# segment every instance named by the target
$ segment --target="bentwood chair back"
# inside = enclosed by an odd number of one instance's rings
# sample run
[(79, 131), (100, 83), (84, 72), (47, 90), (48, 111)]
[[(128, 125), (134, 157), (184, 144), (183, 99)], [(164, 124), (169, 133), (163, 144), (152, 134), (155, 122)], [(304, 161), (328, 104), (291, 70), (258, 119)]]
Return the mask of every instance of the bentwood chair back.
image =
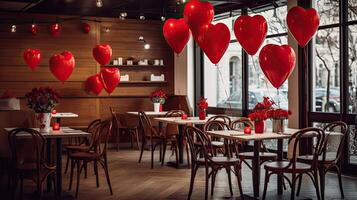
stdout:
[[(204, 134), (207, 131), (228, 130), (230, 129), (230, 124), (229, 124), (225, 121), (218, 118), (215, 119), (217, 120), (208, 120), (203, 127)], [(212, 145), (213, 149), (210, 150), (214, 151), (212, 153), (216, 156), (218, 151), (219, 152), (224, 154), (227, 153), (232, 153), (230, 152), (226, 152), (224, 148), (226, 144), (227, 145), (230, 145), (228, 140), (224, 143), (225, 142), (220, 141), (220, 138), (217, 138), (211, 137), (207, 135), (208, 138), (210, 138)]]
[[(44, 151), (46, 141), (44, 137), (37, 131), (32, 129), (26, 128), (18, 128), (11, 131), (8, 136), (9, 145), (11, 150), (12, 160), (11, 164), (12, 166), (12, 171), (11, 175), (13, 179), (13, 198), (16, 191), (18, 181), (20, 180), (20, 195), (22, 199), (23, 183), (23, 179), (28, 179), (32, 180), (36, 183), (39, 196), (41, 199), (42, 193), (42, 186), (47, 177), (51, 174), (53, 174), (52, 179), (54, 186), (54, 192), (56, 198), (56, 179), (55, 181), (56, 166), (51, 166), (45, 162)], [(21, 148), (25, 144), (26, 148), (25, 150)], [(31, 155), (31, 157), (27, 157), (26, 155)]]
[(216, 120), (222, 121), (226, 124), (230, 126), (231, 122), (231, 118), (229, 116), (225, 115), (215, 115), (217, 116), (213, 116), (208, 119), (207, 122), (212, 121), (218, 121)]
[(337, 122), (333, 122), (326, 125), (323, 129), (325, 132), (325, 142), (323, 152), (323, 161), (327, 160), (326, 159), (327, 154), (329, 151), (329, 139), (330, 132), (338, 132), (342, 134), (340, 137), (339, 143), (335, 153), (335, 158), (334, 156), (333, 160), (328, 160), (337, 164), (341, 162), (342, 152), (343, 154), (343, 149), (348, 132), (348, 128), (347, 124), (341, 121), (335, 121)]
[(240, 130), (240, 131), (244, 129), (244, 127), (248, 127), (246, 126), (253, 128), (254, 126), (252, 122), (247, 118), (243, 118), (242, 116), (242, 118), (232, 121), (230, 125), (232, 130)]

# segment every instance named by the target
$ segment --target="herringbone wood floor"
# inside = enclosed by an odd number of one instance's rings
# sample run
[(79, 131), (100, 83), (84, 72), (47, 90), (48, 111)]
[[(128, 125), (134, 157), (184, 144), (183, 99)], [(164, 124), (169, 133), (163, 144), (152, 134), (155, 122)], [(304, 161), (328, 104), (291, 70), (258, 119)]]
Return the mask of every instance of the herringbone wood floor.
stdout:
[[(110, 196), (103, 171), (100, 168), (100, 187), (96, 189), (95, 181), (95, 177), (93, 173), (92, 166), (90, 166), (87, 179), (82, 178), (79, 193), (79, 198), (89, 200), (118, 200), (149, 200), (166, 199), (177, 200), (186, 199), (189, 186), (190, 170), (186, 169), (177, 169), (160, 165), (157, 161), (154, 169), (150, 169), (150, 151), (144, 152), (143, 162), (139, 164), (137, 160), (140, 152), (136, 150), (121, 150), (118, 152), (114, 151), (110, 151), (109, 156), (109, 168), (114, 194)], [(234, 196), (230, 197), (226, 174), (223, 170), (218, 175), (214, 195), (210, 199), (239, 199), (239, 194), (236, 181), (233, 178)], [(328, 174), (326, 182), (326, 199), (340, 199), (337, 178), (334, 174)], [(345, 196), (347, 200), (357, 199), (357, 179), (348, 177), (343, 177)], [(192, 199), (204, 199), (204, 169), (199, 169), (196, 180)], [(301, 197), (312, 199), (316, 199), (315, 192), (311, 183), (306, 176), (303, 182)], [(276, 180), (273, 176), (269, 185), (268, 199), (290, 199), (290, 193), (288, 188), (283, 197), (276, 196)], [(245, 193), (252, 193), (251, 172), (246, 166), (243, 166), (243, 189)], [(26, 183), (25, 197), (29, 197), (29, 194), (35, 190), (34, 184)], [(69, 174), (64, 175), (64, 189), (67, 190), (68, 186)], [(173, 155), (170, 159), (168, 154), (166, 160), (175, 160)], [(74, 195), (74, 189), (68, 193)], [(6, 199), (4, 193), (0, 199)], [(261, 184), (263, 184), (263, 175), (262, 178)], [(46, 199), (53, 199), (50, 196)]]

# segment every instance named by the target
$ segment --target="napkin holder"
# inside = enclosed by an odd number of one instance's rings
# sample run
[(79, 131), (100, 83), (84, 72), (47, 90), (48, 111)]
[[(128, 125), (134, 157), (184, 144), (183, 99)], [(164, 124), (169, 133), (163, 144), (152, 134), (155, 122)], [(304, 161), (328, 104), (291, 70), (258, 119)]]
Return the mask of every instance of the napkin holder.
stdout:
[(165, 81), (165, 75), (163, 74), (159, 75), (161, 76), (156, 76), (153, 74), (151, 74), (150, 79), (150, 81)]
[(126, 82), (129, 81), (129, 75), (127, 74), (125, 75), (121, 75), (120, 77), (120, 81)]

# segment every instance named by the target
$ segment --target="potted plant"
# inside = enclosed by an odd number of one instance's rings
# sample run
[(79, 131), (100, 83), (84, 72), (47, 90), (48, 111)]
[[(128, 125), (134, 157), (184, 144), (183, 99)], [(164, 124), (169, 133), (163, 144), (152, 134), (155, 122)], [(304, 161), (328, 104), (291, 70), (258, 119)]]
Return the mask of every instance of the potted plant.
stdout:
[(201, 97), (200, 98), (200, 99), (198, 103), (197, 103), (199, 110), (199, 111), (198, 115), (200, 120), (205, 120), (206, 116), (206, 110), (208, 107), (207, 98)]
[(254, 121), (254, 125), (255, 133), (264, 133), (265, 127), (265, 120), (268, 119), (268, 114), (267, 116), (268, 111), (272, 109), (272, 107), (275, 103), (268, 97), (263, 97), (263, 102), (261, 102), (257, 103), (253, 109), (253, 110), (248, 116), (252, 122), (253, 121)]
[(41, 133), (47, 133), (50, 131), (50, 127), (51, 113), (54, 107), (58, 104), (59, 100), (59, 96), (57, 92), (53, 89), (49, 87), (39, 87), (41, 88), (36, 88), (32, 89), (32, 91), (27, 93), (25, 96), (27, 99), (27, 103), (28, 107), (34, 110), (36, 114), (36, 118), (39, 122), (40, 130)]
[(165, 92), (161, 89), (160, 89), (158, 90), (157, 90), (153, 92), (152, 91), (151, 98), (152, 103), (153, 101), (154, 108), (154, 112), (162, 112), (162, 106), (165, 102), (165, 101), (167, 98), (167, 96)]
[(272, 109), (268, 111), (268, 117), (272, 119), (273, 121), (273, 132), (276, 133), (283, 133), (285, 130), (285, 124), (286, 118), (287, 120), (290, 114), (291, 116), (291, 112), (290, 110), (286, 110), (279, 108), (277, 109)]

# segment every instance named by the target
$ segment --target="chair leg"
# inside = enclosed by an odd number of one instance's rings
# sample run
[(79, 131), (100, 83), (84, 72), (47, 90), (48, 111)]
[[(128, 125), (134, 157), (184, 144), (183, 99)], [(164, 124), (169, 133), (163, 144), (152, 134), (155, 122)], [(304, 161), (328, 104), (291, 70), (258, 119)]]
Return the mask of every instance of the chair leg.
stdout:
[(325, 190), (325, 170), (322, 168), (320, 169), (319, 170), (320, 185), (320, 189), (321, 199), (324, 200), (325, 198), (325, 194), (324, 196)]
[(186, 147), (187, 161), (187, 167), (189, 170), (191, 166), (190, 161), (190, 154), (189, 156), (190, 152), (189, 154), (189, 148), (186, 142)]
[(141, 163), (141, 161), (143, 153), (146, 143), (144, 140), (143, 138), (141, 150), (139, 158), (138, 163)]
[(121, 129), (118, 129), (117, 132), (117, 151), (121, 150), (120, 149), (120, 137)]
[(73, 177), (73, 173), (75, 165), (75, 162), (72, 158), (71, 160), (71, 164), (70, 179), (69, 186), (68, 190), (71, 190), (72, 189)]
[(52, 177), (53, 187), (53, 191), (55, 200), (59, 199), (57, 197), (57, 187), (56, 174), (53, 174)]
[(291, 198), (289, 199), (294, 200), (295, 198), (295, 192), (296, 180), (297, 178), (295, 173), (292, 173), (291, 189)]
[(84, 178), (87, 179), (87, 163), (84, 163)]
[(82, 161), (77, 161), (76, 166), (77, 164), (77, 180), (76, 187), (75, 198), (78, 198), (78, 194), (80, 181), (80, 175), (82, 167), (81, 162)]
[(104, 167), (103, 165), (105, 172), (106, 178), (108, 186), (109, 186), (110, 194), (113, 195), (113, 192), (110, 179), (108, 167), (107, 161), (108, 160), (104, 159)]
[(66, 165), (65, 169), (64, 174), (67, 174), (69, 165), (69, 160), (70, 162), (69, 156), (69, 152), (67, 149), (67, 154)]
[(233, 196), (233, 192), (231, 180), (231, 170), (229, 166), (227, 169), (226, 167), (226, 171), (228, 176), (228, 180), (230, 192), (231, 196)]
[(242, 181), (241, 174), (240, 166), (239, 164), (234, 166), (234, 171), (236, 175), (238, 183), (238, 186), (240, 194), (240, 199), (243, 200), (244, 200), (244, 196), (241, 182)]
[(209, 170), (208, 166), (205, 166), (205, 200), (209, 199), (208, 198), (208, 193), (209, 179)]
[(214, 192), (215, 182), (217, 172), (216, 169), (212, 169), (212, 173), (211, 186), (211, 196), (212, 196)]
[(96, 185), (97, 189), (99, 186), (99, 182), (98, 167), (98, 162), (96, 161), (94, 161), (94, 170), (96, 178)]
[(265, 200), (266, 196), (267, 189), (269, 181), (270, 176), (268, 170), (266, 170), (265, 174), (264, 187), (262, 200)]
[[(154, 146), (151, 140), (151, 169), (155, 168), (154, 167), (154, 158), (155, 144)], [(160, 149), (160, 153), (161, 155), (161, 151)], [(161, 149), (161, 146), (160, 147)]]
[(139, 137), (138, 130), (136, 129), (135, 128), (134, 133), (135, 137), (138, 149), (139, 150), (140, 150)]
[(178, 145), (179, 144), (175, 143), (175, 148), (174, 146), (175, 154), (176, 164), (176, 168), (179, 168), (179, 158)]
[(338, 177), (339, 181), (340, 192), (341, 194), (341, 198), (344, 199), (344, 194), (342, 182), (341, 171), (339, 167), (335, 167), (337, 168)]
[(299, 196), (300, 194), (301, 187), (303, 174), (299, 174), (298, 176), (299, 182), (298, 181), (298, 186), (296, 194), (296, 196)]
[(164, 162), (165, 158), (165, 155), (167, 146), (167, 142), (165, 139), (163, 142), (163, 150), (162, 155), (161, 164), (163, 167), (165, 160)]
[(191, 178), (189, 192), (188, 196), (188, 200), (192, 199), (191, 198), (192, 193), (194, 184), (194, 182), (197, 170), (198, 170), (198, 166), (196, 166), (193, 164), (191, 168)]
[(319, 184), (318, 175), (318, 171), (316, 171), (318, 170), (314, 171), (313, 175), (314, 181), (313, 180), (316, 191), (317, 199), (319, 200), (321, 199), (320, 196)]

